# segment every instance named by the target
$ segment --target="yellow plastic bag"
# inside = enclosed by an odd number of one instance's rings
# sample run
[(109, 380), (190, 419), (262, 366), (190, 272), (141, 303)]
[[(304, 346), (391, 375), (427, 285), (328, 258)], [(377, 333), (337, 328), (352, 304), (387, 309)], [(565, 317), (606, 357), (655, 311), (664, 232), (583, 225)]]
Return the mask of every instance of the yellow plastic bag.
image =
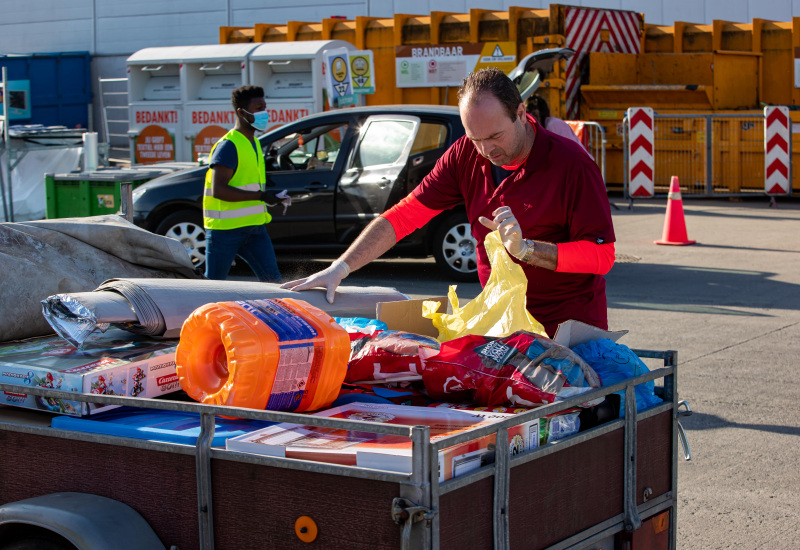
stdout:
[(480, 294), (462, 308), (459, 304), (455, 284), (449, 287), (448, 297), (453, 314), (436, 313), (439, 306), (438, 302), (423, 302), (423, 316), (430, 319), (439, 332), (438, 341), (443, 342), (467, 335), (478, 335), (501, 337), (509, 335), (519, 330), (523, 330), (547, 336), (543, 326), (526, 310), (526, 298), (527, 280), (522, 268), (510, 258), (503, 245), (498, 231), (493, 231), (486, 236), (484, 244), (492, 267), (490, 277)]

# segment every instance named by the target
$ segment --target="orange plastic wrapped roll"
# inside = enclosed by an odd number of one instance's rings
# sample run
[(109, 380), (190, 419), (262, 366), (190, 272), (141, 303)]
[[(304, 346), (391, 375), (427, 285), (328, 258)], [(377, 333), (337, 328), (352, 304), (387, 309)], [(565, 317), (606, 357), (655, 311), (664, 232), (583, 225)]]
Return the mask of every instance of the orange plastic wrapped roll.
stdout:
[(193, 312), (183, 325), (176, 353), (176, 368), (181, 386), (190, 397), (203, 403), (269, 410), (298, 412), (316, 410), (330, 405), (337, 397), (346, 373), (350, 350), (349, 335), (330, 316), (304, 301), (292, 299), (270, 299), (212, 303), (202, 306)]

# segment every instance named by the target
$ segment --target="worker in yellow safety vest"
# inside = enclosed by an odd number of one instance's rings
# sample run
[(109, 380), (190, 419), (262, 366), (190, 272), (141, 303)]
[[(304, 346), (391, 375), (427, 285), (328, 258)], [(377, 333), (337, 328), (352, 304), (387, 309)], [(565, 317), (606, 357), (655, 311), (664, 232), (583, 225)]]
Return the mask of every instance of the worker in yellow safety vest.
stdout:
[(206, 232), (206, 278), (224, 281), (237, 254), (250, 266), (259, 281), (280, 282), (281, 278), (271, 240), (265, 226), (273, 219), (266, 208), (282, 202), (288, 206), (290, 200), (285, 192), (279, 193), (266, 189), (266, 170), (262, 149), (255, 137), (256, 131), (265, 132), (269, 120), (263, 88), (255, 86), (242, 86), (233, 90), (231, 96), (236, 118), (234, 128), (216, 142), (211, 151), (203, 196), (203, 215)]

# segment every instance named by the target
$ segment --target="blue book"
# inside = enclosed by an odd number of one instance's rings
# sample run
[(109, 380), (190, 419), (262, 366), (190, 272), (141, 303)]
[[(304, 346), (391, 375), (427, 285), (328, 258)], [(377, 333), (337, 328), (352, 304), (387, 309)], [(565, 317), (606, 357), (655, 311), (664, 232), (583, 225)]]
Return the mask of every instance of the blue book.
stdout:
[[(126, 407), (122, 407), (111, 411), (96, 414), (88, 418), (80, 418), (68, 416), (56, 416), (51, 421), (51, 427), (66, 430), (129, 437), (133, 438), (194, 445), (200, 433), (200, 415), (195, 413)], [(236, 420), (217, 417), (215, 424), (215, 434), (211, 445), (224, 447), (227, 439), (257, 430), (275, 424), (271, 422), (241, 419)]]

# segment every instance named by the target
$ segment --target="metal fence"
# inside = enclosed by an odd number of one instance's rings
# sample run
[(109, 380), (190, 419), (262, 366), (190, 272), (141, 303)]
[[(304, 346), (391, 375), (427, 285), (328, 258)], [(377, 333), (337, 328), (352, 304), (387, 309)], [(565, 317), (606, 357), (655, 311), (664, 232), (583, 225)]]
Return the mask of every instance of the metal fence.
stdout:
[[(764, 117), (762, 113), (704, 114), (655, 114), (654, 143), (654, 186), (655, 196), (667, 196), (672, 176), (679, 177), (682, 194), (709, 197), (731, 197), (765, 194), (764, 147)], [(626, 117), (623, 121), (624, 172), (625, 176), (624, 197), (630, 201), (629, 154), (629, 122)]]
[(564, 121), (568, 124), (584, 146), (592, 156), (600, 169), (604, 183), (606, 179), (606, 146), (607, 144), (604, 127), (597, 122), (591, 121)]
[(589, 121), (584, 122), (584, 129), (586, 136), (584, 139), (584, 143), (590, 153), (594, 158), (600, 169), (604, 183), (606, 180), (606, 147), (607, 143), (604, 127), (597, 122)]

